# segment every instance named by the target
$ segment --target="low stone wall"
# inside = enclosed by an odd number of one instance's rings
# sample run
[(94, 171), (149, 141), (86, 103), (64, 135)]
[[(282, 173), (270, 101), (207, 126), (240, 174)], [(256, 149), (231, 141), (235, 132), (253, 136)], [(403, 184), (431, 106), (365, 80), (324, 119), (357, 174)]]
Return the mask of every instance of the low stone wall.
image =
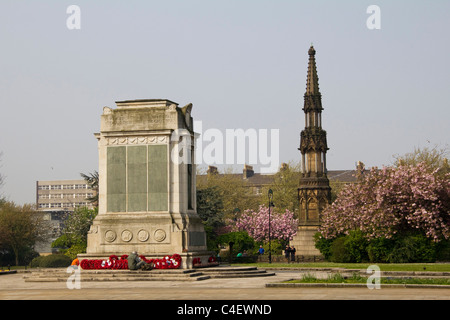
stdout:
[[(314, 262), (319, 262), (324, 261), (324, 257), (322, 256), (310, 256), (296, 255), (294, 261), (291, 261), (291, 259), (289, 259), (289, 263)], [(287, 263), (287, 259), (282, 255), (272, 255), (272, 262), (281, 263)], [(259, 262), (269, 262), (269, 254), (259, 255), (256, 261)]]
[[(263, 255), (246, 256), (238, 258), (233, 256), (232, 263), (254, 263), (258, 262), (267, 263), (269, 262), (269, 257), (268, 253)], [(296, 255), (294, 262), (289, 259), (289, 263), (313, 262), (318, 262), (325, 261), (323, 256), (310, 256)], [(284, 255), (272, 255), (272, 263), (288, 263)], [(229, 263), (229, 256), (223, 256), (220, 261), (222, 263)]]

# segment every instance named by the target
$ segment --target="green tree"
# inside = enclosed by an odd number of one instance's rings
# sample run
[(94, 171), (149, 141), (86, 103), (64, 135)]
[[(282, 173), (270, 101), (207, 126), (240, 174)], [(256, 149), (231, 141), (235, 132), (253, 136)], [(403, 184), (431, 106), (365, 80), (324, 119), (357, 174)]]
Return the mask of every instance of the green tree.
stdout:
[[(4, 183), (4, 179), (5, 179), (3, 175), (0, 172), (0, 189), (1, 189)], [(6, 201), (1, 195), (1, 192), (0, 195), (0, 205)], [(0, 153), (0, 164), (1, 162), (1, 158), (3, 153), (1, 151)], [(1, 164), (0, 167), (1, 169)]]
[(267, 199), (268, 190), (272, 189), (274, 196), (273, 201), (278, 212), (284, 212), (288, 210), (292, 212), (297, 216), (298, 210), (298, 192), (299, 182), (301, 175), (301, 163), (288, 162), (290, 163), (283, 163), (279, 171), (274, 176), (273, 181), (270, 186), (265, 187), (262, 193), (263, 194), (262, 203), (263, 204), (267, 205), (268, 197)]
[(52, 247), (65, 248), (65, 254), (73, 257), (80, 253), (85, 252), (87, 245), (87, 235), (91, 225), (98, 212), (98, 208), (90, 209), (86, 207), (77, 207), (72, 214), (70, 214), (65, 222), (65, 227), (61, 236), (52, 243)]
[(230, 259), (235, 252), (241, 252), (254, 249), (255, 243), (254, 239), (249, 236), (247, 232), (243, 231), (238, 232), (232, 232), (220, 235), (217, 240), (218, 244), (230, 245)]
[(217, 232), (220, 227), (224, 226), (223, 215), (223, 203), (221, 195), (219, 190), (217, 186), (212, 186), (201, 189), (197, 189), (197, 212), (204, 224), (205, 229), (207, 236), (207, 240), (208, 250), (212, 250), (216, 251), (218, 249), (217, 244)]
[(84, 174), (85, 173), (80, 173), (81, 176), (91, 188), (94, 192), (94, 194), (92, 197), (88, 197), (86, 200), (90, 202), (93, 206), (98, 207), (98, 201), (99, 181), (99, 175), (97, 171), (94, 171), (94, 173)]
[(204, 223), (212, 228), (216, 229), (224, 225), (223, 218), (223, 203), (219, 188), (217, 186), (213, 186), (202, 189), (197, 189), (197, 212)]
[(246, 186), (245, 182), (241, 177), (241, 175), (233, 174), (231, 169), (227, 169), (224, 174), (215, 174), (213, 173), (205, 175), (203, 179), (197, 179), (197, 190), (205, 189), (216, 186), (217, 194), (222, 199), (223, 209), (223, 219), (236, 219), (236, 212), (244, 212), (244, 210), (251, 208), (257, 209), (259, 205), (259, 197), (253, 194), (251, 188)]
[(9, 201), (3, 201), (0, 207), (0, 247), (7, 250), (11, 250), (14, 254), (15, 258), (15, 264), (18, 265), (21, 258), (24, 254), (28, 254), (35, 244), (36, 242), (45, 240), (45, 238), (48, 234), (49, 230), (48, 224), (43, 220), (43, 216), (40, 212), (36, 211), (32, 205), (25, 205), (21, 206)]
[(450, 167), (448, 162), (448, 158), (449, 150), (448, 146), (442, 148), (437, 145), (431, 148), (427, 147), (421, 148), (416, 147), (413, 152), (407, 153), (403, 155), (394, 155), (394, 166), (403, 166), (407, 165), (412, 166), (416, 166), (421, 163), (425, 163), (427, 167), (431, 171), (437, 170), (437, 175), (443, 176), (450, 172)]

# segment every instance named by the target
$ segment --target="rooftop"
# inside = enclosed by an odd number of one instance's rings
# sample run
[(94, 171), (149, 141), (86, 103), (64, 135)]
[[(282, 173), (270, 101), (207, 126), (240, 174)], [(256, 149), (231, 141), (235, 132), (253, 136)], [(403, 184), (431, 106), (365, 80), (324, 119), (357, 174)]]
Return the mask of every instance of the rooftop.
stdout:
[(116, 104), (119, 109), (124, 108), (137, 108), (156, 107), (167, 107), (171, 105), (175, 105), (178, 106), (178, 103), (172, 101), (167, 99), (139, 99), (137, 100), (132, 100), (116, 101)]

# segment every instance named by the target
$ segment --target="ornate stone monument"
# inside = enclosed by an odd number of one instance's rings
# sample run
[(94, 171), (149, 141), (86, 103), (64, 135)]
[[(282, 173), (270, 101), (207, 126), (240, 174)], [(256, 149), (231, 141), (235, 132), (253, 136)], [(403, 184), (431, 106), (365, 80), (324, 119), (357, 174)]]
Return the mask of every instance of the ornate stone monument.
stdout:
[(180, 254), (182, 258), (182, 268), (192, 268), (193, 260), (200, 258), (205, 265), (212, 253), (207, 251), (206, 236), (202, 222), (196, 212), (196, 171), (194, 158), (195, 136), (191, 114), (192, 103), (182, 108), (171, 100), (150, 100), (116, 101), (117, 109), (105, 107), (101, 119), (100, 133), (94, 134), (98, 140), (99, 160), (99, 211), (88, 234), (87, 253), (79, 257), (91, 259), (105, 259), (113, 254), (118, 256), (136, 251), (148, 258), (161, 258), (166, 255)]
[(321, 94), (319, 90), (318, 78), (315, 59), (315, 50), (312, 45), (308, 51), (309, 57), (306, 92), (304, 96), (305, 129), (301, 132), (300, 145), (300, 150), (302, 158), (302, 173), (300, 178), (298, 191), (299, 203), (299, 224), (297, 234), (289, 244), (296, 246), (296, 254), (303, 256), (320, 256), (321, 254), (319, 250), (315, 248), (314, 235), (320, 226), (321, 214), (324, 209), (331, 201), (331, 190), (327, 176), (326, 159), (326, 153), (328, 149), (326, 135), (326, 131), (322, 129), (322, 107)]

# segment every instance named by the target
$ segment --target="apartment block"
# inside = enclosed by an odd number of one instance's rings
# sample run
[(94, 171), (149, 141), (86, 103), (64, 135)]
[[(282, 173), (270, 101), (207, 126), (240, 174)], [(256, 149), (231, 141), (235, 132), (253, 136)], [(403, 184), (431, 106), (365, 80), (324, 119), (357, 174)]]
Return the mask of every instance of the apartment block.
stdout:
[(77, 207), (85, 207), (92, 208), (92, 204), (87, 199), (95, 195), (95, 191), (87, 184), (85, 180), (56, 180), (52, 181), (36, 181), (36, 202), (38, 210), (45, 211), (72, 211)]

